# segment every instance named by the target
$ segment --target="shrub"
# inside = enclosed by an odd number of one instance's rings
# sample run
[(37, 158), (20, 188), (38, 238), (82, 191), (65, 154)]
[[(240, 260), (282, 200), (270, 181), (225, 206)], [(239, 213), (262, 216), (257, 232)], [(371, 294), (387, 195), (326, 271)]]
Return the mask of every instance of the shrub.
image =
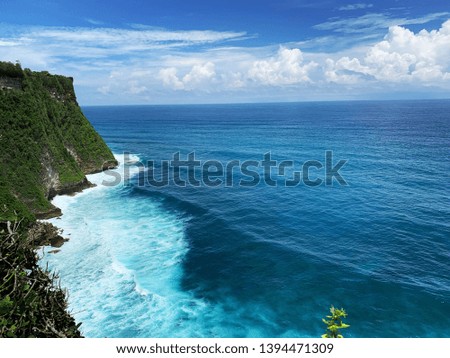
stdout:
[(341, 329), (345, 329), (349, 327), (349, 325), (342, 322), (342, 318), (347, 317), (347, 314), (343, 308), (337, 309), (333, 306), (331, 306), (330, 311), (331, 315), (325, 317), (329, 319), (321, 319), (327, 326), (326, 333), (322, 335), (322, 338), (343, 338), (340, 332)]
[(13, 225), (9, 222), (0, 228), (0, 282), (0, 337), (81, 337), (77, 324), (67, 311), (66, 293), (58, 285), (58, 278), (55, 274), (41, 268), (38, 264), (38, 259), (34, 246), (25, 231), (19, 232), (19, 225)]

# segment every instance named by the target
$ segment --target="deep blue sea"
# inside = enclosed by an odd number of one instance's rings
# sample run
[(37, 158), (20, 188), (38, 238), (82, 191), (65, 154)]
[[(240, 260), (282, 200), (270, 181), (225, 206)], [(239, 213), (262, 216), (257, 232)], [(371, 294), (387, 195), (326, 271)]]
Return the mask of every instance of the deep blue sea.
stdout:
[[(430, 101), (390, 101), (219, 105), (85, 107), (84, 112), (115, 154), (132, 153), (132, 160), (153, 161), (137, 174), (136, 162), (129, 162), (117, 170), (131, 169), (135, 174), (115, 187), (98, 186), (73, 197), (59, 197), (54, 201), (64, 209), (62, 219), (52, 219), (70, 239), (57, 254), (45, 254), (42, 262), (60, 273), (62, 286), (68, 288), (70, 307), (87, 337), (319, 337), (326, 329), (320, 318), (327, 316), (330, 305), (345, 308), (348, 314), (346, 322), (352, 326), (342, 333), (347, 337), (450, 337), (450, 100)], [(171, 160), (178, 151), (183, 161), (191, 152), (199, 162), (261, 161), (267, 152), (274, 161), (293, 161), (298, 171), (306, 161), (315, 161), (317, 166), (309, 169), (311, 179), (325, 179), (325, 151), (333, 151), (333, 166), (341, 160), (348, 162), (338, 171), (348, 185), (342, 185), (334, 178), (332, 184), (284, 186), (285, 180), (275, 168), (270, 176), (277, 185), (268, 185), (262, 181), (253, 186), (239, 186), (241, 174), (233, 172), (234, 186), (178, 185), (171, 179), (167, 186), (157, 187), (145, 182), (150, 170), (158, 174), (164, 160)], [(202, 179), (204, 167), (193, 172)], [(292, 171), (288, 168), (285, 174), (292, 179)], [(183, 168), (180, 177), (187, 175)]]

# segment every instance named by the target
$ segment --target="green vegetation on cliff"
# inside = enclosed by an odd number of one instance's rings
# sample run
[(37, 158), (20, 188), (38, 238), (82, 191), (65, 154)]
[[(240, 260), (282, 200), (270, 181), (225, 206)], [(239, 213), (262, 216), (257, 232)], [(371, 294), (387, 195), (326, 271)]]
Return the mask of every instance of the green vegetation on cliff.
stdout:
[(94, 173), (117, 164), (111, 152), (102, 139), (85, 117), (78, 105), (74, 91), (72, 78), (50, 74), (46, 72), (34, 72), (28, 69), (22, 70), (19, 65), (0, 61), (0, 221), (23, 219), (31, 222), (35, 216), (44, 216), (58, 211), (48, 202), (54, 195), (79, 190), (89, 186), (84, 174)]
[(2, 278), (0, 282), (0, 337), (80, 337), (79, 326), (67, 311), (66, 293), (57, 286), (57, 277), (39, 267), (38, 260), (32, 236), (20, 231), (18, 226), (0, 224), (0, 270)]
[(82, 113), (77, 103), (72, 78), (49, 74), (48, 72), (33, 72), (28, 69), (23, 70), (19, 64), (0, 62), (0, 337), (80, 337), (79, 327), (68, 312), (65, 292), (59, 288), (56, 276), (39, 267), (36, 247), (42, 245), (61, 246), (64, 240), (52, 225), (36, 223), (35, 219), (57, 215), (60, 211), (49, 202), (54, 195), (77, 191), (90, 186), (84, 174), (98, 172), (117, 164), (110, 150)]

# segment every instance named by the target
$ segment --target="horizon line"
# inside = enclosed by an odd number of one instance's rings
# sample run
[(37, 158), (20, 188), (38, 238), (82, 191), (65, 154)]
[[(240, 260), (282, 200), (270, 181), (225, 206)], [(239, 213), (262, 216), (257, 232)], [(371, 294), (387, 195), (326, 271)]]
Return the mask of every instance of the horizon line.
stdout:
[(201, 103), (147, 103), (125, 104), (80, 104), (80, 107), (110, 107), (155, 106), (206, 106), (229, 105), (242, 105), (287, 104), (296, 104), (319, 103), (329, 103), (352, 102), (385, 102), (430, 101), (449, 101), (450, 97), (445, 97), (441, 98), (409, 98), (387, 99), (345, 99), (323, 100), (292, 101), (275, 101), (235, 102), (223, 102)]

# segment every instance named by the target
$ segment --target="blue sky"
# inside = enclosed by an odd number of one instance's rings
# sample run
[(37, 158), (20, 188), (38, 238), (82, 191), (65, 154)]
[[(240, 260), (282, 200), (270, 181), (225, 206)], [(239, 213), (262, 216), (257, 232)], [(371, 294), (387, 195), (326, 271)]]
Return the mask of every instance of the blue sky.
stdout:
[(82, 105), (111, 104), (223, 103), (230, 102), (301, 101), (324, 100), (418, 98), (448, 98), (450, 91), (450, 3), (446, 1), (413, 1), (409, 0), (385, 1), (282, 0), (274, 1), (254, 0), (242, 1), (114, 0), (104, 1), (0, 0), (0, 60), (19, 61), (25, 67), (73, 76), (79, 101)]

